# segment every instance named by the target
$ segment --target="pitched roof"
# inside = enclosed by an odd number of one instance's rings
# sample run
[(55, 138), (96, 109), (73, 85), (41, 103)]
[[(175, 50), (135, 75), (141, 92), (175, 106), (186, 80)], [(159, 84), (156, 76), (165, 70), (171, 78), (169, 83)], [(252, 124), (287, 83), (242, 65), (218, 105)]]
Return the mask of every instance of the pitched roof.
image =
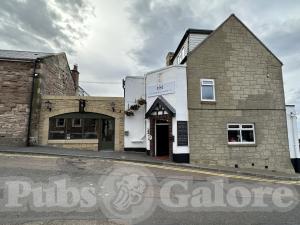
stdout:
[(38, 58), (42, 58), (54, 55), (57, 55), (54, 53), (36, 52), (24, 51), (6, 50), (1, 50), (0, 48), (0, 60), (15, 60), (28, 61), (32, 61), (37, 59)]
[(176, 111), (169, 103), (166, 99), (161, 96), (158, 96), (157, 98), (152, 105), (145, 115), (147, 119), (155, 110), (158, 105), (162, 106), (163, 110), (167, 111), (171, 116), (175, 116), (176, 115)]
[(244, 23), (237, 17), (236, 18), (235, 14), (231, 14), (222, 24), (217, 27), (214, 31), (193, 49), (192, 51), (188, 52), (188, 55), (190, 55), (210, 39), (217, 31), (223, 27), (224, 23), (225, 25), (227, 21), (232, 18), (236, 19), (255, 39), (273, 56), (275, 57), (278, 62), (279, 60), (279, 62), (282, 66), (283, 64), (279, 58), (261, 41)]
[(189, 35), (190, 34), (203, 34), (208, 35), (212, 33), (213, 31), (214, 30), (198, 29), (194, 29), (191, 28), (187, 29), (178, 46), (171, 60), (172, 64), (174, 60), (178, 53), (181, 49), (186, 39)]

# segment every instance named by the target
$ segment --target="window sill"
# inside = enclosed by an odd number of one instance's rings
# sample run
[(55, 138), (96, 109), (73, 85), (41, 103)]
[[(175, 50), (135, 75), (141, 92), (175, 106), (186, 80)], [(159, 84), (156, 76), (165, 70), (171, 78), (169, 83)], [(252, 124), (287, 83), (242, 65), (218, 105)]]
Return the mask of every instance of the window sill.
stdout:
[(229, 144), (228, 142), (228, 147), (257, 147), (257, 144), (253, 143), (255, 144)]
[(203, 104), (216, 105), (216, 101), (203, 100), (202, 99), (200, 103)]

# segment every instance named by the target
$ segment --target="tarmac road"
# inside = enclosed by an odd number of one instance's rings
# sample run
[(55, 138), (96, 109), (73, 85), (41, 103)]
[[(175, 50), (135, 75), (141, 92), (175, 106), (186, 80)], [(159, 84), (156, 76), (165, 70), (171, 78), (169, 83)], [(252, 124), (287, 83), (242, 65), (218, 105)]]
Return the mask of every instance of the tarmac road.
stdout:
[[(0, 154), (0, 202), (0, 224), (52, 225), (103, 224), (173, 224), (238, 225), (243, 224), (259, 225), (263, 224), (282, 225), (292, 225), (300, 224), (299, 205), (300, 182), (294, 181), (281, 181), (236, 175), (225, 174), (192, 169), (183, 169), (175, 167), (109, 160), (50, 156), (37, 156), (10, 154)], [(64, 193), (67, 193), (67, 201), (64, 201)], [(60, 187), (51, 192), (53, 187), (58, 187), (58, 183)], [(216, 190), (222, 187), (222, 192)], [(18, 209), (15, 204), (21, 205)], [(63, 194), (59, 195), (60, 190)]]

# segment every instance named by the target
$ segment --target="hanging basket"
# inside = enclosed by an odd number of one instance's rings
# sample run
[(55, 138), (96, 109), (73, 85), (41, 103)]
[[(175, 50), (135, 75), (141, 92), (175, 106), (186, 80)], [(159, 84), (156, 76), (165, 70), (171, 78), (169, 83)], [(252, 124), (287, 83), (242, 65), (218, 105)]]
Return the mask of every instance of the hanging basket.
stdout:
[(129, 110), (125, 111), (126, 116), (134, 116), (134, 112), (132, 110)]
[(141, 98), (137, 100), (138, 104), (141, 105), (141, 106), (146, 104), (146, 100), (142, 98)]
[(140, 106), (137, 104), (133, 105), (130, 106), (130, 110), (138, 110)]

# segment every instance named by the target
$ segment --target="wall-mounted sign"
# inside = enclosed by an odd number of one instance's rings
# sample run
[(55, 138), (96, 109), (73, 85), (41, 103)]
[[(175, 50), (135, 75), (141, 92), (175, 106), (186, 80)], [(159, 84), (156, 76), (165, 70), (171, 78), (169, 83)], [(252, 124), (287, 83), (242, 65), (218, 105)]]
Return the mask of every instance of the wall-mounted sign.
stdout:
[(188, 146), (188, 130), (187, 121), (177, 121), (177, 146)]
[(147, 86), (147, 96), (150, 97), (161, 95), (170, 94), (175, 93), (175, 81), (171, 82), (161, 83), (160, 82), (156, 85), (151, 85)]

